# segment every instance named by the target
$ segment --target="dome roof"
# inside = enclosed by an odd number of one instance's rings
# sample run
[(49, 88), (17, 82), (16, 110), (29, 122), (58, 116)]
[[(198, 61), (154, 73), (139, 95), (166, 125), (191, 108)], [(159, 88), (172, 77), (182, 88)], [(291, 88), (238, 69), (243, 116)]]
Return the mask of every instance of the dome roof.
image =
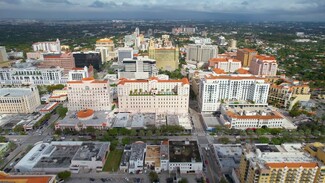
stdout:
[(87, 118), (93, 115), (94, 114), (94, 110), (90, 109), (86, 109), (79, 111), (77, 114), (78, 118)]

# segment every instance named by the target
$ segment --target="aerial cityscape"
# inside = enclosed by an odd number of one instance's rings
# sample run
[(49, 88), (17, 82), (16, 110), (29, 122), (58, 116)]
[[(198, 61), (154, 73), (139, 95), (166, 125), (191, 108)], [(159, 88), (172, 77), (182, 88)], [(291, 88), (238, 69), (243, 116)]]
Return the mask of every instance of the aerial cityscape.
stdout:
[(124, 183), (325, 183), (325, 2), (318, 0), (267, 1), (263, 0), (252, 1), (187, 0), (174, 1), (136, 0), (127, 1), (85, 0), (0, 0), (0, 183), (99, 183), (103, 182)]

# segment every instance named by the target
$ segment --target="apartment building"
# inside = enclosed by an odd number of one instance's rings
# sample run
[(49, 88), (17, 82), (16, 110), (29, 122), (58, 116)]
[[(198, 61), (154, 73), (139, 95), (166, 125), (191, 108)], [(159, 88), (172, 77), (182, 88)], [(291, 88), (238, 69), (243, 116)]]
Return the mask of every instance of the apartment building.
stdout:
[(113, 40), (106, 38), (102, 39), (100, 39), (96, 41), (95, 50), (96, 51), (101, 53), (101, 59), (102, 63), (104, 63), (111, 60), (112, 59), (116, 57), (115, 47), (114, 44)]
[(284, 76), (279, 76), (281, 77), (270, 77), (266, 80), (273, 83), (270, 86), (269, 94), (268, 98), (268, 102), (273, 105), (277, 107), (283, 107), (289, 110), (291, 110), (294, 105), (299, 102), (304, 101), (309, 101), (311, 95), (310, 90), (309, 84), (301, 81), (291, 79)]
[(200, 85), (199, 96), (199, 105), (202, 112), (212, 112), (216, 111), (220, 109), (220, 104), (226, 101), (251, 101), (257, 104), (266, 104), (268, 95), (269, 88), (269, 84), (265, 82), (264, 78), (262, 78), (246, 74), (247, 75), (235, 74), (230, 75), (222, 74), (210, 75), (206, 75), (205, 78), (201, 79)]
[(268, 76), (276, 76), (278, 65), (276, 59), (272, 56), (260, 55), (256, 55), (253, 59), (249, 67), (249, 71), (253, 74), (255, 75)]
[(218, 51), (218, 46), (216, 45), (211, 45), (189, 44), (186, 48), (186, 60), (189, 61), (202, 62), (206, 63), (212, 58), (213, 58), (217, 57)]
[(313, 183), (324, 182), (324, 178), (319, 174), (321, 169), (324, 171), (322, 167), (322, 163), (315, 158), (311, 157), (308, 153), (304, 152), (301, 144), (289, 144), (275, 145), (261, 144), (257, 144), (252, 147), (248, 146), (244, 148), (242, 157), (240, 163), (239, 177), (241, 183), (252, 182), (261, 183), (272, 182), (276, 183), (299, 182)]
[(253, 58), (257, 55), (257, 51), (250, 49), (245, 48), (243, 49), (238, 49), (237, 52), (237, 59), (241, 61), (242, 62), (242, 66), (245, 67), (249, 67), (251, 62), (252, 62)]
[(0, 113), (25, 113), (23, 114), (31, 113), (35, 112), (37, 107), (41, 105), (40, 101), (39, 92), (36, 86), (28, 86), (30, 87), (22, 88), (1, 88), (0, 91)]
[(32, 68), (0, 68), (0, 83), (3, 84), (10, 84), (8, 85), (15, 84), (26, 84), (43, 85), (60, 84), (64, 84), (67, 82), (68, 78), (64, 76), (64, 69), (59, 67), (55, 68), (51, 68), (45, 69), (36, 68), (30, 67)]
[(148, 79), (148, 78), (156, 76), (158, 73), (158, 71), (156, 65), (156, 60), (150, 59), (148, 57), (144, 57), (138, 56), (137, 58), (129, 59), (130, 58), (126, 58), (121, 62), (123, 63), (122, 67), (123, 69), (118, 71), (118, 78), (137, 79)]
[(188, 112), (189, 98), (189, 91), (190, 87), (188, 79), (184, 78), (180, 80), (161, 80), (154, 77), (147, 80), (133, 80), (123, 79), (119, 82), (117, 87), (119, 112), (147, 113), (166, 114), (166, 113), (173, 114), (184, 114)]
[(73, 53), (63, 53), (61, 54), (49, 54), (43, 55), (43, 61), (41, 62), (40, 63), (38, 67), (41, 68), (46, 68), (59, 67), (64, 69), (64, 73), (67, 74), (71, 69), (76, 67), (75, 64), (75, 60), (72, 54)]
[(59, 39), (55, 40), (57, 41), (47, 42), (37, 42), (32, 44), (32, 45), (34, 52), (40, 51), (43, 52), (61, 52), (61, 48)]
[(0, 46), (0, 63), (3, 62), (7, 62), (8, 60), (8, 55), (6, 51), (6, 48), (4, 46)]
[(110, 92), (110, 88), (108, 80), (96, 80), (93, 78), (83, 78), (82, 80), (76, 81), (68, 81), (67, 83), (67, 87), (68, 93), (67, 91), (69, 101), (68, 104), (68, 109), (71, 111), (77, 111), (87, 109), (91, 109), (95, 111), (106, 111), (111, 110)]
[(241, 62), (240, 60), (229, 58), (213, 58), (209, 60), (209, 67), (214, 68), (222, 69), (225, 72), (229, 72), (233, 73), (234, 72), (242, 67)]
[(220, 108), (221, 115), (220, 116), (220, 120), (222, 124), (230, 128), (238, 129), (259, 128), (265, 127), (272, 128), (293, 128), (292, 125), (284, 125), (286, 121), (285, 117), (281, 113), (270, 107), (264, 104), (260, 105), (259, 104), (255, 105), (256, 104), (241, 103), (237, 102), (233, 103), (222, 104)]

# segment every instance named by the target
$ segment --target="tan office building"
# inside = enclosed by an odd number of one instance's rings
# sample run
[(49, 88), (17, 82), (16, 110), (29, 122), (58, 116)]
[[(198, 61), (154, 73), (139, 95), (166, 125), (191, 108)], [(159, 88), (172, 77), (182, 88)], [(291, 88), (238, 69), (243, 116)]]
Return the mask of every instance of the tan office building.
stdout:
[(35, 112), (37, 107), (41, 104), (38, 90), (36, 86), (29, 86), (31, 87), (21, 88), (1, 88), (0, 91), (0, 113), (8, 114), (13, 113), (31, 113)]
[(257, 56), (257, 51), (250, 49), (245, 48), (243, 49), (238, 49), (237, 52), (237, 59), (241, 61), (243, 67), (249, 67), (250, 65), (250, 64), (255, 56), (256, 54)]
[(174, 47), (168, 47), (156, 48), (152, 46), (150, 46), (149, 49), (149, 58), (156, 60), (156, 65), (157, 69), (172, 71), (176, 70), (178, 68), (179, 60), (179, 50), (178, 46)]

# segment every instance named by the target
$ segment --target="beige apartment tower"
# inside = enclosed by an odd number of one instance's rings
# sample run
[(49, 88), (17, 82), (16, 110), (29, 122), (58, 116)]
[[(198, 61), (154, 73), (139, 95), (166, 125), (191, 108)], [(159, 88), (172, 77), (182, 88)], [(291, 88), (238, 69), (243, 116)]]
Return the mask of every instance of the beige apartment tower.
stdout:
[(255, 55), (257, 55), (257, 51), (250, 49), (245, 48), (243, 49), (238, 49), (237, 52), (237, 59), (241, 61), (242, 62), (242, 66), (245, 67), (249, 67)]

